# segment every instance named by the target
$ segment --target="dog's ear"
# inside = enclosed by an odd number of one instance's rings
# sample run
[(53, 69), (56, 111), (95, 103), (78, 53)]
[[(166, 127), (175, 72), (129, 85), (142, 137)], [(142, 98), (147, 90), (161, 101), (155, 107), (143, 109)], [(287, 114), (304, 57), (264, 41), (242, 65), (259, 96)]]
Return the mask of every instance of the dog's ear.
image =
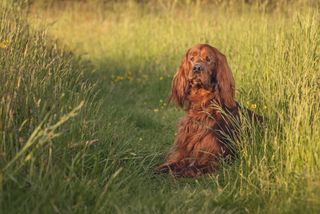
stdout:
[(233, 77), (232, 72), (227, 62), (227, 60), (225, 56), (220, 52), (216, 49), (215, 50), (217, 54), (216, 71), (216, 79), (218, 83), (219, 94), (221, 99), (222, 99), (223, 104), (229, 108), (235, 107), (236, 106), (235, 97), (235, 82)]
[(171, 93), (169, 97), (169, 101), (171, 102), (171, 101), (175, 102), (181, 107), (183, 107), (188, 90), (189, 86), (188, 75), (188, 73), (190, 69), (190, 65), (188, 61), (188, 59), (189, 49), (182, 60), (178, 70), (177, 71), (174, 76), (172, 83)]

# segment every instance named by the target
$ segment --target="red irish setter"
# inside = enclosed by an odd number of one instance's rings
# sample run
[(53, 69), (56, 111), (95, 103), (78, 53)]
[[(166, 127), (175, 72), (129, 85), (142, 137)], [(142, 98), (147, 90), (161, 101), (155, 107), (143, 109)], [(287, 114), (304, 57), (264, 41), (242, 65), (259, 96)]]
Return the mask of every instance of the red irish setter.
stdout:
[(157, 168), (158, 172), (167, 173), (171, 172), (174, 176), (193, 177), (212, 172), (217, 169), (219, 160), (228, 156), (232, 157), (233, 150), (230, 146), (230, 140), (233, 136), (235, 131), (233, 120), (238, 114), (239, 106), (235, 100), (235, 82), (226, 58), (221, 52), (207, 44), (198, 44), (189, 49), (183, 58), (180, 66), (173, 79), (170, 100), (175, 102), (186, 110), (186, 114), (178, 124), (175, 144), (168, 156), (165, 163), (161, 165)]

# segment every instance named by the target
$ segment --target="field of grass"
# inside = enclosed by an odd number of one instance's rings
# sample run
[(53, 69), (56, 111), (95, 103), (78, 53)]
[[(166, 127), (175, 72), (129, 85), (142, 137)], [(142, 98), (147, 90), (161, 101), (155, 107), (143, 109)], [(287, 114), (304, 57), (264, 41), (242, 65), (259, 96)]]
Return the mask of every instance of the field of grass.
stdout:
[[(96, 3), (77, 3), (47, 7), (34, 5), (26, 10), (16, 5), (11, 9), (0, 8), (0, 213), (320, 213), (320, 9), (314, 0), (312, 4), (292, 4), (270, 10), (263, 5), (249, 5), (232, 0), (227, 4), (211, 4), (191, 3), (183, 5), (176, 1), (162, 1), (144, 6), (133, 1), (100, 5)], [(194, 179), (176, 179), (170, 176), (154, 175), (154, 168), (162, 162), (174, 139), (176, 125), (184, 111), (166, 103), (172, 78), (185, 51), (195, 43), (208, 43), (216, 47), (227, 56), (236, 81), (236, 97), (239, 102), (268, 118), (262, 131), (254, 127), (244, 136), (238, 146), (239, 158), (214, 174)]]

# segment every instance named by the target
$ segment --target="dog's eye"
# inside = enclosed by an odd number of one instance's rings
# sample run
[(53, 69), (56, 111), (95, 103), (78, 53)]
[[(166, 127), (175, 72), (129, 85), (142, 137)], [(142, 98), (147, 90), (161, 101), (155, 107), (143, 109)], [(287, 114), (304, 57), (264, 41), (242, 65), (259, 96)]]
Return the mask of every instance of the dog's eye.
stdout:
[(211, 60), (207, 55), (206, 60), (206, 62), (210, 62)]

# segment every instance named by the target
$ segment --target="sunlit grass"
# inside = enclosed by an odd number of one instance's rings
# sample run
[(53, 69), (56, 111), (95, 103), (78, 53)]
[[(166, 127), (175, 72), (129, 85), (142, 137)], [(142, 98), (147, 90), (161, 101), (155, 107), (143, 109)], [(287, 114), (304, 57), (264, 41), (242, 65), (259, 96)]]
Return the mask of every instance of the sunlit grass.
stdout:
[[(320, 183), (318, 178), (320, 173), (320, 104), (320, 17), (318, 8), (298, 8), (288, 6), (286, 10), (269, 12), (242, 4), (233, 4), (221, 6), (196, 4), (182, 7), (165, 5), (143, 7), (132, 2), (124, 4), (120, 3), (104, 9), (91, 4), (74, 4), (63, 8), (47, 9), (32, 8), (28, 19), (33, 29), (47, 29), (48, 37), (58, 42), (59, 46), (72, 51), (93, 63), (94, 67), (86, 71), (86, 78), (96, 82), (95, 93), (99, 92), (94, 103), (101, 103), (101, 108), (93, 104), (79, 120), (91, 119), (78, 130), (78, 120), (74, 121), (71, 129), (62, 129), (64, 143), (54, 155), (41, 156), (42, 163), (37, 165), (41, 170), (39, 178), (30, 177), (31, 192), (24, 192), (25, 185), (18, 188), (8, 181), (2, 182), (5, 195), (2, 199), (4, 209), (15, 210), (13, 205), (23, 201), (28, 211), (90, 212), (149, 213), (298, 213), (317, 213), (320, 209)], [(236, 97), (239, 102), (267, 118), (262, 130), (250, 126), (250, 133), (244, 131), (239, 148), (239, 158), (231, 165), (227, 165), (214, 175), (192, 180), (178, 180), (153, 174), (153, 168), (162, 161), (174, 140), (175, 125), (183, 112), (165, 103), (173, 75), (187, 49), (195, 43), (208, 43), (216, 47), (226, 55), (236, 80)], [(78, 81), (70, 83), (80, 69), (72, 67), (65, 72), (71, 75), (58, 82), (62, 93), (76, 93), (77, 102), (61, 101), (60, 106), (76, 106), (82, 100), (88, 99), (86, 90), (72, 88), (80, 84)], [(0, 52), (16, 42), (3, 36), (0, 41)], [(34, 166), (12, 177), (21, 182), (23, 175), (33, 172), (34, 176), (38, 175)], [(43, 99), (53, 105), (47, 95), (41, 94), (41, 101), (35, 100), (33, 105), (44, 109)], [(40, 86), (35, 86), (28, 94), (35, 93)], [(12, 121), (24, 122), (20, 117), (14, 117)], [(80, 148), (75, 141), (81, 141), (85, 146)], [(38, 59), (29, 58), (28, 62), (33, 64)], [(51, 63), (60, 73), (59, 64)], [(46, 161), (50, 162), (53, 168), (46, 168)], [(65, 107), (64, 115), (73, 110)], [(18, 80), (20, 75), (11, 75)], [(38, 195), (28, 199), (32, 193)], [(49, 61), (42, 66), (51, 65)], [(43, 83), (50, 82), (48, 77)], [(13, 85), (17, 83), (8, 81)]]

